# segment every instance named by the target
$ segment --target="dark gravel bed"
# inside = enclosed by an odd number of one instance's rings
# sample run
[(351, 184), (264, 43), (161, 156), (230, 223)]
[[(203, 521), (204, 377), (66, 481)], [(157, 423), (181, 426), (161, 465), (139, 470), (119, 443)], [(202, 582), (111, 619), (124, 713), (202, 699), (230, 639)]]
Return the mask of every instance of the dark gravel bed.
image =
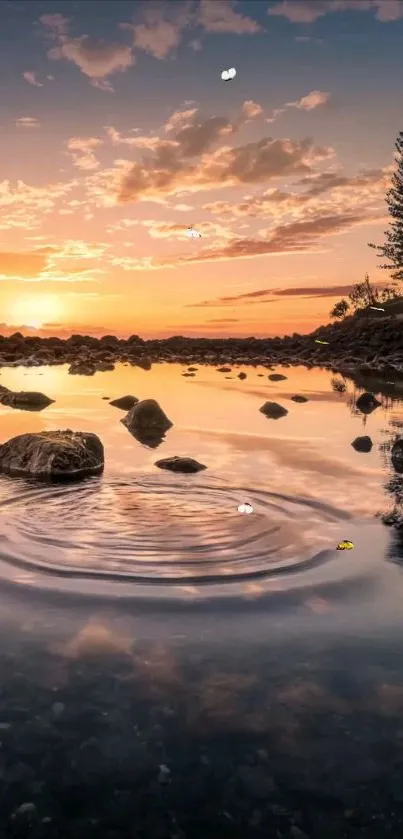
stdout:
[(354, 839), (399, 839), (403, 830), (403, 681), (400, 662), (400, 645), (370, 648), (363, 642), (348, 651), (345, 647), (314, 654), (315, 665), (303, 650), (239, 650), (219, 666), (215, 655), (198, 650), (179, 652), (169, 647), (143, 643), (120, 655), (92, 653), (78, 658), (45, 652), (33, 644), (16, 654), (2, 654), (0, 665), (0, 837), (18, 839), (240, 839)]

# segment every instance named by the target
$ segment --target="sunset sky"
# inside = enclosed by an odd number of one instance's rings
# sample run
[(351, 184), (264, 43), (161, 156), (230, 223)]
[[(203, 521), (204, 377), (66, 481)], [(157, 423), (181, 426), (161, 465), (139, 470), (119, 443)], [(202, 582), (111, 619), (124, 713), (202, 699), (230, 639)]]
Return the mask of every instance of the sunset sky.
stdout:
[[(368, 272), (374, 282), (388, 279), (368, 241), (382, 242), (387, 220), (384, 198), (393, 166), (394, 142), (403, 125), (403, 0), (170, 0), (166, 2), (123, 0), (17, 1), (0, 5), (1, 36), (0, 275), (0, 332), (40, 330), (40, 334), (89, 333), (165, 337), (170, 335), (261, 336), (310, 331), (327, 320), (331, 306)], [(221, 81), (221, 71), (235, 66), (235, 80)], [(190, 240), (185, 233), (192, 224), (202, 237)]]

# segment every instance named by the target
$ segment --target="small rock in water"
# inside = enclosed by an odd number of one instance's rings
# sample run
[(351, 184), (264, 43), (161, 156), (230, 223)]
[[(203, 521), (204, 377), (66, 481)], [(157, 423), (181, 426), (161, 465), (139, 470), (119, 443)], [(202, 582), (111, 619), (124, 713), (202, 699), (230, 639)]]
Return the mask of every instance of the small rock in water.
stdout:
[(359, 452), (367, 453), (371, 451), (373, 445), (372, 441), (370, 437), (366, 435), (362, 436), (358, 436), (351, 444), (354, 449)]
[(288, 377), (282, 374), (278, 374), (274, 373), (275, 374), (270, 374), (268, 375), (268, 379), (272, 381), (277, 381), (286, 380), (287, 378)]
[(168, 458), (162, 459), (153, 464), (160, 468), (169, 470), (174, 472), (193, 473), (207, 468), (206, 466), (191, 458), (175, 456)]
[(291, 400), (297, 403), (306, 403), (308, 400), (305, 396), (301, 395), (295, 395), (291, 397)]
[(55, 717), (59, 717), (63, 714), (65, 707), (64, 703), (58, 702), (57, 702), (52, 705), (52, 713), (53, 713)]
[(288, 414), (288, 410), (283, 407), (277, 403), (273, 402), (267, 402), (259, 409), (267, 418), (277, 419), (282, 417)]
[(162, 764), (159, 767), (158, 782), (164, 784), (168, 783), (170, 779), (171, 771), (166, 765)]
[(356, 406), (362, 413), (367, 414), (371, 413), (376, 408), (382, 404), (370, 393), (365, 392), (356, 400)]
[(299, 828), (295, 825), (294, 824), (291, 828), (291, 835), (292, 839), (309, 839), (309, 838), (306, 833)]
[(391, 456), (392, 464), (396, 472), (400, 474), (403, 473), (403, 438), (399, 438), (394, 444), (391, 451)]
[(231, 368), (227, 366), (221, 366), (223, 367), (217, 368), (217, 372), (226, 373), (231, 372), (232, 368)]
[(238, 378), (241, 380), (245, 380), (247, 378), (247, 374), (243, 372), (241, 372), (238, 374)]
[(130, 411), (132, 407), (138, 403), (139, 399), (131, 395), (128, 395), (111, 400), (109, 404), (120, 409)]
[(36, 812), (36, 805), (32, 802), (25, 802), (18, 807), (14, 812), (13, 815), (17, 817), (22, 816), (33, 816)]
[(172, 423), (155, 400), (151, 399), (146, 399), (135, 404), (121, 421), (130, 431), (135, 430), (149, 434), (151, 436), (163, 433), (171, 427)]
[(41, 410), (56, 401), (39, 392), (32, 392), (26, 391), (14, 392), (3, 386), (0, 387), (0, 403), (6, 406), (14, 408), (30, 410)]

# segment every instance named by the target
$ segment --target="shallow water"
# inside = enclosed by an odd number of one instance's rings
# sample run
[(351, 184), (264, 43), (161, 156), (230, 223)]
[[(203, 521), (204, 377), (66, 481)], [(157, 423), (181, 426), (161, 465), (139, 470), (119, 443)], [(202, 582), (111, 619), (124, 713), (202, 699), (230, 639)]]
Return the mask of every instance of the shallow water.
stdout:
[[(324, 370), (280, 369), (288, 379), (271, 383), (264, 368), (246, 368), (246, 381), (201, 366), (194, 378), (183, 378), (181, 365), (154, 365), (151, 371), (121, 365), (92, 377), (68, 376), (66, 367), (2, 369), (1, 383), (15, 390), (41, 390), (56, 401), (39, 414), (0, 407), (0, 442), (22, 432), (62, 428), (96, 431), (105, 445), (105, 474), (76, 485), (45, 486), (21, 480), (0, 479), (0, 559), (2, 643), (0, 657), (0, 835), (39, 837), (195, 837), (244, 836), (312, 837), (399, 836), (403, 812), (403, 763), (400, 756), (403, 671), (400, 654), (403, 625), (402, 541), (378, 517), (393, 508), (402, 489), (390, 466), (390, 445), (403, 420), (403, 383), (365, 382), (383, 404), (366, 418), (353, 407), (361, 388)], [(125, 413), (103, 400), (129, 394), (156, 398), (174, 424), (157, 450), (140, 445), (120, 422)], [(209, 468), (195, 475), (175, 475), (153, 466), (156, 460), (173, 455), (193, 456)], [(290, 412), (278, 421), (266, 419), (258, 410), (265, 400), (278, 401)], [(367, 433), (375, 443), (370, 454), (356, 453), (350, 441)], [(338, 541), (353, 540), (354, 550), (336, 551)], [(240, 515), (238, 505), (248, 501), (254, 513)], [(290, 401), (295, 392), (309, 397), (306, 404)], [(17, 811), (26, 802), (32, 810)]]

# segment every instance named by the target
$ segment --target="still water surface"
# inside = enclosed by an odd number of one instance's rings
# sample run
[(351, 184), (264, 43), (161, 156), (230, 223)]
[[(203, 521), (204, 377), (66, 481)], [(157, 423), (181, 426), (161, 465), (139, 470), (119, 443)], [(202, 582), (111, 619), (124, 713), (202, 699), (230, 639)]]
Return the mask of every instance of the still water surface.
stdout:
[[(1, 650), (0, 655), (0, 827), (4, 836), (119, 839), (123, 837), (297, 837), (399, 837), (403, 821), (403, 726), (400, 722), (403, 707), (403, 601), (402, 544), (378, 516), (393, 508), (402, 490), (390, 467), (390, 446), (403, 421), (403, 383), (366, 382), (383, 405), (366, 418), (353, 407), (361, 389), (347, 379), (343, 393), (328, 371), (286, 368), (286, 381), (270, 382), (263, 368), (246, 368), (248, 379), (227, 378), (212, 368), (200, 368), (194, 378), (183, 378), (180, 365), (154, 365), (150, 372), (122, 365), (93, 377), (68, 376), (66, 368), (2, 369), (1, 383), (15, 390), (41, 390), (57, 401), (39, 414), (0, 407), (0, 442), (23, 432), (67, 428), (97, 432), (105, 446), (105, 474), (76, 485), (46, 487), (21, 480), (0, 479)], [(141, 446), (119, 421), (125, 414), (103, 400), (129, 394), (157, 399), (174, 424), (157, 450)], [(209, 468), (195, 475), (174, 475), (153, 466), (157, 459), (174, 455), (192, 456)], [(290, 412), (278, 421), (267, 419), (258, 411), (265, 400), (278, 401)], [(374, 444), (370, 454), (357, 453), (350, 444), (360, 434), (370, 434)], [(354, 541), (353, 551), (334, 550), (343, 538)], [(236, 508), (245, 501), (253, 505), (253, 515), (241, 515)], [(290, 401), (294, 393), (308, 397), (307, 404)]]

